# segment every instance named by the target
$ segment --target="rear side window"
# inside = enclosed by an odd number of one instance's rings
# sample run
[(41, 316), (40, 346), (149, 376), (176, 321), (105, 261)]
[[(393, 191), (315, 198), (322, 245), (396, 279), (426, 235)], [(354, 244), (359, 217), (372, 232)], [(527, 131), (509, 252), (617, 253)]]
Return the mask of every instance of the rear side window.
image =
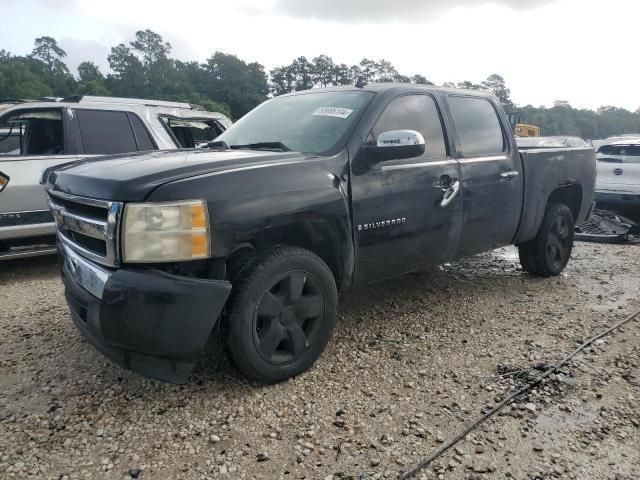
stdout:
[(116, 111), (86, 110), (76, 110), (84, 148), (84, 153), (89, 154), (112, 154), (132, 152), (137, 151), (137, 147), (132, 127), (130, 123), (126, 112)]
[(141, 151), (152, 150), (156, 148), (155, 144), (150, 136), (149, 132), (147, 130), (139, 117), (135, 114), (129, 113), (128, 115), (134, 130), (138, 148)]
[(447, 154), (441, 119), (434, 99), (428, 95), (421, 94), (419, 95), (405, 95), (392, 100), (383, 112), (372, 131), (375, 140), (382, 133), (387, 131), (407, 129), (418, 131), (425, 137), (426, 151), (418, 160), (446, 158)]
[(497, 113), (493, 106), (487, 99), (474, 97), (449, 96), (449, 102), (453, 118), (460, 142), (461, 153), (465, 156), (471, 156), (501, 153), (505, 151), (505, 141)]

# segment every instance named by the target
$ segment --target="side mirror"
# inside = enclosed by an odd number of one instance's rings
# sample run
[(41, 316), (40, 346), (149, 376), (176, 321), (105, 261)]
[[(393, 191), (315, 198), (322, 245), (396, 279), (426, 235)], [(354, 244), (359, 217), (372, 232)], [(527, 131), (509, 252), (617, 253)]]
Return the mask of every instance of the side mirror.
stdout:
[(425, 139), (422, 134), (414, 130), (395, 130), (381, 133), (376, 140), (376, 145), (366, 146), (367, 156), (374, 162), (379, 162), (398, 159), (406, 159), (418, 157), (424, 154), (426, 149)]

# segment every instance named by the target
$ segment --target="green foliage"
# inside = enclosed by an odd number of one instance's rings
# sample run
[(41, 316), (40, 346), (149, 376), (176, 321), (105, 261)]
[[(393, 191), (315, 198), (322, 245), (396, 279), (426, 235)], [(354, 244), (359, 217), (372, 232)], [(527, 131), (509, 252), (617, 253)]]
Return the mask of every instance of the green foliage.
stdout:
[(309, 61), (306, 57), (297, 57), (291, 64), (273, 68), (270, 73), (270, 92), (275, 96), (297, 91), (320, 87), (324, 87), (355, 84), (359, 77), (363, 77), (368, 83), (381, 82), (411, 83), (432, 85), (432, 83), (425, 77), (421, 75), (408, 76), (400, 74), (394, 66), (389, 61), (382, 59), (378, 61), (365, 58), (355, 65), (336, 64), (330, 56), (321, 55)]
[(568, 102), (558, 101), (553, 108), (535, 107), (530, 105), (518, 108), (522, 122), (536, 125), (541, 127), (542, 135), (574, 135), (587, 139), (598, 139), (626, 133), (640, 133), (640, 115), (638, 111), (634, 113), (621, 108), (606, 106), (600, 108), (596, 111), (585, 109), (574, 109)]
[(37, 66), (32, 59), (25, 57), (13, 57), (8, 52), (2, 51), (0, 54), (0, 99), (17, 99), (38, 98), (51, 95), (52, 91), (49, 85), (49, 78), (43, 74), (42, 69)]
[[(172, 46), (158, 34), (148, 29), (136, 32), (134, 41), (113, 46), (107, 58), (111, 71), (105, 76), (92, 61), (82, 62), (78, 67), (77, 78), (72, 75), (64, 62), (66, 54), (53, 37), (43, 36), (35, 39), (32, 53), (27, 56), (14, 56), (0, 48), (0, 98), (34, 98), (83, 94), (162, 99), (200, 104), (208, 110), (220, 112), (237, 119), (265, 100), (269, 94), (274, 96), (312, 88), (355, 84), (359, 77), (363, 77), (369, 82), (396, 82), (432, 85), (425, 76), (418, 74), (409, 76), (399, 72), (393, 64), (385, 59), (375, 60), (364, 58), (357, 64), (349, 66), (343, 63), (337, 63), (327, 55), (320, 55), (310, 60), (302, 55), (289, 64), (272, 69), (268, 77), (262, 64), (246, 62), (233, 55), (215, 51), (205, 63), (179, 61), (170, 57)], [(626, 133), (640, 133), (640, 108), (634, 112), (611, 106), (603, 106), (596, 111), (573, 108), (567, 101), (557, 100), (552, 108), (513, 105), (504, 77), (494, 73), (479, 84), (468, 80), (456, 83), (447, 82), (443, 85), (455, 88), (480, 89), (493, 91), (507, 112), (519, 111), (520, 121), (540, 126), (544, 135), (573, 135), (593, 139)]]
[(506, 87), (506, 83), (503, 77), (497, 74), (491, 74), (486, 80), (481, 83), (481, 87), (486, 90), (492, 91), (496, 96), (505, 110), (510, 111), (514, 109), (514, 105), (510, 97), (510, 90)]
[(108, 95), (109, 91), (106, 87), (105, 78), (100, 71), (97, 65), (89, 61), (84, 61), (78, 67), (78, 71), (79, 79), (76, 88), (76, 93), (84, 95)]

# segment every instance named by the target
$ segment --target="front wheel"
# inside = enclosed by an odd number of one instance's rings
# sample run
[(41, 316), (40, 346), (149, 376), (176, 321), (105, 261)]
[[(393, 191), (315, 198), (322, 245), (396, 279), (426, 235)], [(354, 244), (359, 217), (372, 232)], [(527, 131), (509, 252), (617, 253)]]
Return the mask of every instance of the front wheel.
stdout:
[(572, 211), (564, 204), (550, 204), (547, 209), (540, 230), (535, 238), (519, 245), (519, 252), (520, 262), (524, 270), (530, 273), (546, 277), (559, 275), (565, 268), (571, 256), (573, 246), (575, 225)]
[(337, 314), (337, 291), (334, 277), (325, 263), (313, 253), (300, 248), (282, 246), (259, 254), (242, 271), (240, 278), (235, 282), (226, 322), (226, 339), (228, 349), (234, 362), (247, 376), (264, 383), (275, 383), (294, 376), (308, 369), (322, 353), (331, 337)]

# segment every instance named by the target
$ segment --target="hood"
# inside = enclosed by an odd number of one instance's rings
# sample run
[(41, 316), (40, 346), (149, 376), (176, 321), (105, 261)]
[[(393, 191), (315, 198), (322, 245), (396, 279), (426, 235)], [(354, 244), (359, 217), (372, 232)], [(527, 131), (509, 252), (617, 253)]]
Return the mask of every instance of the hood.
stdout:
[(100, 157), (81, 160), (48, 169), (43, 175), (42, 182), (47, 189), (59, 192), (99, 199), (123, 201), (142, 201), (157, 187), (170, 182), (204, 174), (247, 167), (266, 166), (273, 164), (294, 163), (305, 158), (303, 154), (292, 152), (276, 152), (245, 150), (228, 150), (224, 151), (202, 150), (171, 150)]

